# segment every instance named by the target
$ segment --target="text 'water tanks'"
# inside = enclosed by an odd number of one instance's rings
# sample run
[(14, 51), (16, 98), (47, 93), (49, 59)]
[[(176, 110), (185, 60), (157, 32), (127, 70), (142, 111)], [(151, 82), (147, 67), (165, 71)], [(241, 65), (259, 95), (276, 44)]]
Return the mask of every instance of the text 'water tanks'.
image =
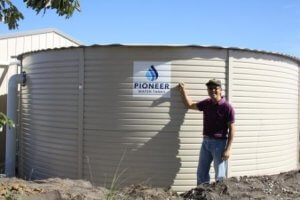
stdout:
[(19, 169), (21, 177), (31, 179), (39, 179), (51, 177), (62, 177), (87, 179), (98, 185), (109, 186), (117, 177), (117, 186), (132, 184), (146, 184), (158, 187), (171, 187), (176, 191), (182, 192), (196, 186), (196, 172), (202, 137), (202, 112), (185, 109), (179, 93), (174, 87), (182, 80), (186, 83), (188, 93), (195, 102), (208, 97), (205, 84), (211, 78), (221, 79), (223, 85), (223, 95), (235, 106), (236, 116), (236, 135), (233, 145), (232, 155), (229, 161), (229, 176), (273, 174), (298, 168), (299, 90), (299, 59), (278, 54), (232, 48), (189, 46), (143, 45), (137, 46), (111, 45), (99, 46), (68, 48), (27, 53), (21, 56), (23, 68), (27, 75), (27, 85), (21, 90), (21, 99), (19, 151)]

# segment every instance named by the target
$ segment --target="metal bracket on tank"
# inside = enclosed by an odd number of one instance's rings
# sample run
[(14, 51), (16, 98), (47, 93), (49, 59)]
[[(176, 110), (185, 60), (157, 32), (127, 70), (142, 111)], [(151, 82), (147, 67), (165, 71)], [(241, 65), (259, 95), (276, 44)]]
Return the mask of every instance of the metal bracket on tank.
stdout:
[(22, 81), (21, 86), (25, 86), (26, 84), (26, 72), (24, 71), (20, 74), (22, 74)]

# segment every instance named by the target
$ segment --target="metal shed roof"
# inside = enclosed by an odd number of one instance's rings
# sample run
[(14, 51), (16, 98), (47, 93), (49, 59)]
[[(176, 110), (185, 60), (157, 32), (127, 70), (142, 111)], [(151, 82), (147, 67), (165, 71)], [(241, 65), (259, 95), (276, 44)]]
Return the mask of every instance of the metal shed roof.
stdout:
[(70, 40), (78, 45), (80, 45), (84, 44), (80, 41), (70, 36), (63, 32), (58, 30), (59, 29), (51, 28), (46, 28), (48, 29), (44, 29), (29, 31), (21, 32), (17, 32), (5, 34), (0, 35), (0, 40), (3, 39), (19, 37), (23, 36), (34, 35), (40, 34), (53, 32), (69, 40)]

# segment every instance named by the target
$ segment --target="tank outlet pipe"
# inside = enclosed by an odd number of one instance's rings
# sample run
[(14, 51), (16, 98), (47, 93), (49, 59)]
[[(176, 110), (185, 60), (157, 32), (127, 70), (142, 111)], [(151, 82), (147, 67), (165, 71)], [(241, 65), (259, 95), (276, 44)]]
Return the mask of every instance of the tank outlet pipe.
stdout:
[[(25, 87), (26, 79), (26, 74), (27, 73), (23, 72), (20, 74), (16, 74), (12, 76), (9, 80), (8, 84), (7, 109), (7, 117), (8, 117), (16, 123), (17, 119), (17, 103), (18, 83)], [(6, 143), (5, 164), (5, 174), (7, 177), (11, 177), (15, 176), (16, 162), (16, 128), (14, 127), (10, 127), (6, 126)]]

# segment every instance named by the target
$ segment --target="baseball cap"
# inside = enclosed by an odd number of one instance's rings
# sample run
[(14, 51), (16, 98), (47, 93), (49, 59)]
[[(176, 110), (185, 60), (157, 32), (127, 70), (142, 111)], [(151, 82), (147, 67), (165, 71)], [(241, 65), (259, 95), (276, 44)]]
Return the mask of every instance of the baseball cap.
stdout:
[(210, 85), (220, 86), (221, 88), (222, 85), (220, 80), (216, 79), (213, 79), (209, 80), (206, 84), (206, 86), (212, 86)]

